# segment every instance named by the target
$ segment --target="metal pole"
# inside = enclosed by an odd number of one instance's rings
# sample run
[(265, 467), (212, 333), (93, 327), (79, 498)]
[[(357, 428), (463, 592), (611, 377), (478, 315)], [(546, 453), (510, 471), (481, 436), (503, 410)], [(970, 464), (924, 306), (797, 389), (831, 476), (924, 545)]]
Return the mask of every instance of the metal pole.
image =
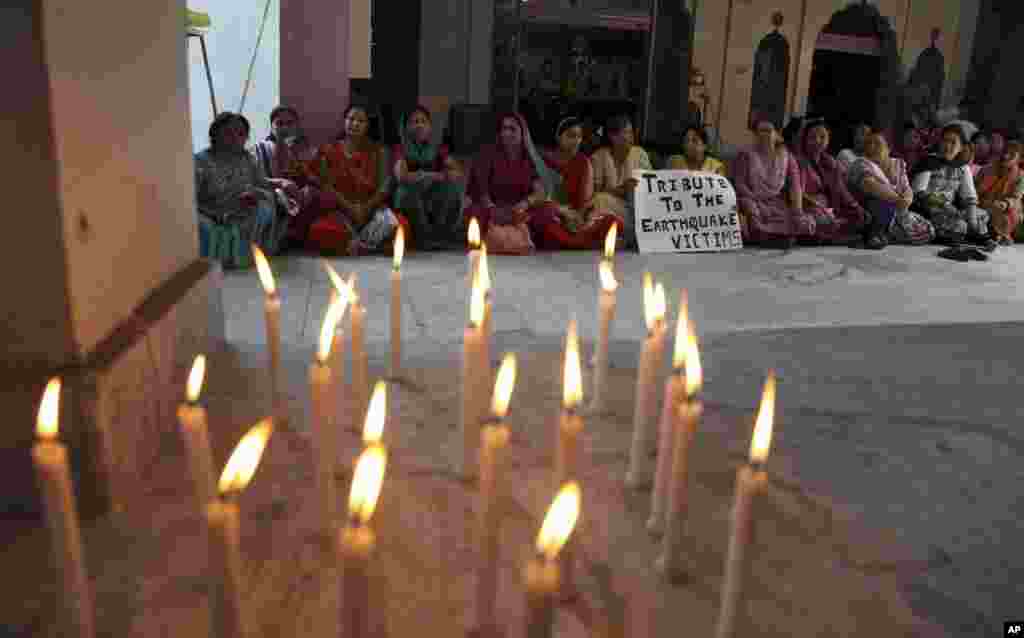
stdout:
[(646, 80), (645, 95), (642, 116), (642, 127), (641, 143), (644, 137), (651, 140), (650, 113), (653, 88), (654, 58), (656, 38), (657, 18), (659, 10), (659, 0), (652, 0), (652, 7), (649, 34), (648, 60)]
[(243, 111), (250, 85), (258, 51), (261, 43), (265, 28), (269, 11), (271, 0), (267, 0), (265, 4), (264, 10), (258, 33), (257, 40), (254, 48), (242, 94), (238, 111), (240, 115)]
[(212, 78), (204, 35), (198, 34), (197, 36), (200, 42), (202, 55), (203, 56), (204, 66), (209, 88), (211, 103), (213, 111), (213, 116), (215, 119), (219, 112), (217, 106)]

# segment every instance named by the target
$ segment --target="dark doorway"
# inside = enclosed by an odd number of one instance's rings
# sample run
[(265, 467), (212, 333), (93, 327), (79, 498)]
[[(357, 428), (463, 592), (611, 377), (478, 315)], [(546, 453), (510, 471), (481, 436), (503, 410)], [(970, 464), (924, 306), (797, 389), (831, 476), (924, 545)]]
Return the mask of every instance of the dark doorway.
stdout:
[(881, 84), (882, 60), (876, 55), (817, 49), (813, 56), (807, 108), (807, 113), (825, 118), (832, 129), (832, 153), (852, 144), (852, 129), (857, 123), (864, 122), (873, 123), (877, 121), (877, 92)]

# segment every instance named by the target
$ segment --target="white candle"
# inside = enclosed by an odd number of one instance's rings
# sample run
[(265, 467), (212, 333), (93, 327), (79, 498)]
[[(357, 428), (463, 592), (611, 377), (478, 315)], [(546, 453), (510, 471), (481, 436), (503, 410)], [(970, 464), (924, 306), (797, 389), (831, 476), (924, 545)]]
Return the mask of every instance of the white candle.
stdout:
[(749, 566), (748, 548), (754, 542), (755, 524), (754, 508), (756, 500), (767, 486), (767, 475), (764, 469), (771, 443), (774, 414), (775, 381), (774, 374), (770, 373), (766, 382), (759, 411), (752, 438), (749, 464), (745, 464), (738, 469), (734, 504), (732, 512), (732, 526), (721, 594), (720, 613), (716, 631), (716, 638), (729, 638), (737, 634), (737, 625), (743, 621), (743, 585)]
[(490, 343), (493, 328), (492, 319), (492, 312), (493, 290), (490, 275), (488, 253), (486, 243), (482, 243), (479, 253), (478, 266), (481, 287), (484, 293), (484, 314), (482, 328), (484, 339), (481, 356), (488, 374), (490, 370)]
[(256, 244), (252, 244), (252, 250), (259, 277), (265, 293), (265, 300), (264, 304), (265, 316), (266, 335), (269, 354), (269, 368), (273, 414), (279, 421), (285, 419), (280, 372), (280, 358), (281, 354), (280, 335), (280, 319), (281, 301), (276, 289), (275, 281), (267, 259), (261, 250)]
[(334, 416), (335, 400), (333, 371), (329, 363), (332, 345), (335, 339), (336, 326), (341, 320), (347, 304), (336, 294), (326, 312), (321, 328), (317, 351), (309, 370), (309, 375), (314, 434), (316, 445), (316, 487), (321, 506), (322, 530), (329, 538), (333, 538), (337, 519), (337, 499), (335, 491), (335, 476), (338, 451), (337, 429)]
[(499, 632), (495, 610), (496, 604), (500, 547), (500, 531), (506, 496), (505, 489), (506, 454), (510, 433), (509, 426), (504, 422), (515, 381), (516, 360), (514, 355), (507, 354), (498, 373), (492, 403), (492, 420), (482, 428), (480, 456), (480, 506), (478, 520), (478, 545), (481, 551), (477, 574), (476, 599), (476, 622), (481, 636), (493, 636)]
[(354, 407), (352, 417), (355, 423), (361, 422), (365, 416), (364, 411), (368, 401), (369, 381), (368, 364), (364, 334), (366, 309), (362, 302), (358, 292), (355, 274), (351, 274), (349, 285), (351, 297), (350, 306), (351, 362), (351, 395)]
[(402, 351), (402, 300), (401, 289), (402, 285), (401, 264), (404, 253), (404, 229), (400, 225), (394, 238), (393, 261), (393, 267), (391, 275), (391, 308), (390, 321), (391, 343), (390, 372), (393, 379), (399, 377), (401, 371)]
[(472, 280), (478, 268), (478, 261), (480, 256), (481, 238), (480, 229), (477, 219), (473, 216), (468, 224), (467, 237), (468, 250), (467, 255), (467, 264), (466, 287), (467, 295), (469, 294), (472, 284)]
[(670, 472), (672, 467), (673, 439), (679, 412), (678, 407), (683, 395), (683, 368), (686, 358), (689, 331), (685, 291), (681, 295), (675, 335), (673, 358), (673, 372), (666, 381), (661, 414), (658, 429), (658, 441), (655, 477), (652, 493), (651, 511), (647, 526), (651, 534), (658, 535), (663, 533), (664, 521)]
[(484, 342), (486, 338), (482, 326), (484, 310), (484, 292), (478, 277), (475, 277), (471, 288), (470, 311), (470, 320), (464, 332), (461, 387), (461, 403), (459, 428), (462, 437), (461, 456), (458, 460), (457, 474), (466, 479), (475, 478), (477, 471), (478, 449), (482, 416), (482, 396), (486, 396), (485, 384), (489, 382), (485, 369), (483, 358), (485, 350)]
[(365, 638), (370, 634), (372, 606), (370, 592), (370, 573), (371, 563), (376, 544), (376, 536), (369, 523), (379, 497), (387, 461), (386, 449), (380, 445), (370, 445), (362, 452), (354, 468), (349, 501), (349, 522), (339, 534), (338, 547), (341, 570), (341, 598), (340, 613), (341, 635), (345, 638)]
[(54, 563), (61, 576), (62, 608), (58, 622), (61, 636), (91, 638), (95, 635), (94, 616), (91, 591), (84, 566), (79, 524), (71, 484), (67, 450), (58, 440), (60, 378), (49, 380), (39, 408), (36, 428), (38, 439), (31, 452), (51, 538), (51, 550)]
[(663, 289), (659, 283), (656, 289), (651, 290), (651, 279), (649, 273), (644, 274), (644, 301), (645, 317), (648, 329), (648, 335), (643, 344), (638, 369), (633, 425), (634, 429), (626, 481), (628, 487), (639, 488), (650, 486), (653, 479), (653, 469), (648, 458), (654, 437), (652, 425), (653, 413), (657, 402), (656, 385), (663, 363), (664, 337), (666, 332), (664, 324), (665, 305)]
[(179, 406), (178, 415), (185, 446), (190, 475), (192, 480), (199, 513), (204, 512), (207, 505), (215, 499), (215, 481), (211, 449), (209, 441), (206, 411), (197, 401), (203, 384), (206, 363), (205, 356), (199, 354), (195, 360), (188, 379), (186, 394), (186, 402)]
[(616, 295), (618, 284), (614, 276), (613, 269), (610, 261), (606, 259), (601, 261), (599, 269), (601, 288), (599, 295), (599, 320), (598, 341), (595, 356), (594, 384), (593, 391), (592, 410), (596, 413), (602, 413), (605, 407), (605, 398), (609, 365), (609, 343), (612, 323), (614, 319), (617, 304)]
[(552, 638), (554, 631), (554, 618), (561, 577), (558, 559), (559, 552), (574, 530), (580, 509), (580, 491), (578, 483), (568, 483), (560, 489), (545, 517), (536, 542), (537, 555), (527, 563), (524, 577), (526, 593), (526, 617), (525, 638)]
[(240, 638), (245, 636), (244, 621), (245, 616), (241, 594), (242, 589), (241, 560), (239, 545), (240, 533), (239, 509), (235, 499), (250, 481), (257, 468), (268, 440), (273, 430), (273, 419), (266, 419), (255, 426), (242, 438), (229, 458), (219, 482), (220, 497), (206, 507), (206, 518), (209, 535), (209, 564), (216, 574), (215, 589), (211, 601), (212, 634), (220, 638)]
[(659, 567), (670, 583), (686, 580), (688, 571), (684, 551), (684, 545), (689, 502), (690, 449), (703, 411), (703, 406), (699, 398), (703, 377), (696, 336), (690, 323), (687, 327), (685, 354), (685, 394), (681, 403), (677, 403), (667, 450), (671, 463), (671, 474), (663, 501), (667, 510), (665, 535), (663, 541), (663, 553), (659, 561)]

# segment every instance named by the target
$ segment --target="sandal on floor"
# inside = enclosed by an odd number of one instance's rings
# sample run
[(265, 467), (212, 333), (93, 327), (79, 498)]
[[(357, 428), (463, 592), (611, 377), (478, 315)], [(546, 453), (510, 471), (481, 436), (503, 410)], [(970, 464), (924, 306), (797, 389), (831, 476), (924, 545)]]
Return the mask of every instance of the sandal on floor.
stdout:
[(971, 258), (967, 253), (965, 249), (960, 247), (952, 247), (941, 250), (937, 255), (938, 257), (948, 259), (959, 262), (968, 262)]
[(888, 244), (885, 238), (880, 235), (874, 235), (867, 240), (865, 244), (865, 249), (876, 250), (881, 250), (885, 248)]
[(972, 247), (964, 250), (964, 251), (970, 259), (977, 261), (989, 261), (989, 255), (977, 248)]

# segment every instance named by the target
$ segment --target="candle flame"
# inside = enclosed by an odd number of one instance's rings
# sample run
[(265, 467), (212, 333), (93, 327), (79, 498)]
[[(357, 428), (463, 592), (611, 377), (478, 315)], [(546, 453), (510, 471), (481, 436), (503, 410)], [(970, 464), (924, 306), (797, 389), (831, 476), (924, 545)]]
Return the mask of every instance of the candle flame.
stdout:
[(193, 403), (197, 401), (201, 392), (204, 380), (206, 367), (206, 357), (201, 354), (196, 356), (187, 381), (186, 390), (186, 398), (188, 402)]
[(507, 353), (504, 357), (496, 378), (495, 387), (492, 402), (492, 412), (496, 418), (504, 418), (507, 414), (511, 397), (515, 384), (517, 369), (517, 363), (516, 356), (511, 353)]
[(238, 443), (229, 458), (219, 480), (218, 487), (221, 495), (231, 491), (239, 491), (245, 488), (258, 468), (261, 458), (269, 438), (273, 431), (273, 422), (271, 418), (266, 418), (249, 430)]
[(682, 368), (685, 362), (687, 355), (687, 350), (689, 346), (687, 338), (690, 332), (688, 312), (687, 295), (684, 289), (680, 294), (680, 301), (676, 329), (673, 356), (672, 362), (673, 368), (677, 370)]
[(39, 438), (50, 440), (56, 439), (59, 425), (59, 402), (62, 383), (60, 377), (53, 377), (48, 383), (43, 394), (37, 416), (37, 426), (36, 431)]
[(387, 386), (385, 382), (379, 380), (375, 385), (368, 407), (364, 424), (363, 435), (364, 444), (370, 445), (380, 443), (382, 436), (386, 418), (387, 396)]
[(686, 336), (687, 350), (685, 361), (685, 390), (688, 397), (693, 397), (700, 389), (702, 385), (702, 367), (698, 347), (697, 338), (693, 330), (691, 325)]
[(393, 255), (393, 267), (396, 271), (400, 268), (404, 254), (405, 242), (405, 234), (403, 226), (399, 225), (394, 238)]
[(616, 279), (610, 262), (602, 260), (599, 266), (599, 275), (602, 288), (605, 292), (613, 292), (618, 288), (618, 283)]
[(481, 243), (479, 251), (478, 268), (481, 286), (485, 294), (490, 292), (491, 288), (491, 281), (488, 262), (488, 253), (486, 243)]
[(770, 371), (765, 383), (759, 410), (753, 433), (750, 451), (750, 460), (754, 463), (764, 463), (767, 458), (771, 445), (775, 407), (776, 381), (774, 371)]
[(568, 482), (559, 491), (547, 512), (537, 537), (536, 548), (541, 553), (549, 560), (555, 559), (563, 546), (567, 542), (575, 527), (579, 515), (581, 495), (579, 484), (575, 482)]
[(563, 382), (563, 408), (577, 408), (582, 402), (583, 397), (582, 382), (582, 376), (577, 329), (577, 324), (574, 318), (570, 321), (567, 333), (565, 355)]
[(374, 444), (366, 447), (357, 460), (353, 474), (349, 500), (349, 513), (361, 524), (366, 524), (374, 513), (381, 490), (384, 475), (387, 463), (387, 455), (385, 450), (382, 446)]
[(663, 286), (660, 282), (655, 286), (653, 298), (656, 321), (660, 322), (664, 320), (667, 310), (666, 292)]
[(337, 328), (343, 317), (347, 306), (348, 300), (346, 295), (339, 294), (333, 297), (325, 313), (319, 336), (317, 355), (317, 359), (321, 364), (326, 362), (330, 354)]
[(643, 273), (642, 285), (643, 305), (645, 321), (647, 328), (649, 332), (653, 331), (656, 323), (654, 304), (654, 288), (652, 275), (648, 272)]
[[(324, 267), (332, 283), (334, 290), (346, 304), (351, 300), (352, 294), (352, 285), (344, 281), (340, 275), (335, 270), (332, 266), (323, 260)], [(354, 284), (354, 274), (352, 281)]]
[(269, 296), (274, 295), (276, 291), (275, 281), (268, 261), (263, 252), (256, 244), (252, 244), (252, 250), (260, 281), (265, 292)]
[(475, 328), (479, 328), (483, 323), (485, 302), (484, 295), (484, 289), (480, 281), (480, 271), (478, 270), (473, 277), (471, 289), (470, 306), (470, 323)]
[(617, 236), (617, 231), (618, 223), (611, 225), (606, 235), (604, 246), (604, 260), (610, 260), (614, 258)]
[(481, 242), (481, 237), (480, 228), (477, 220), (474, 216), (469, 223), (467, 233), (467, 242), (471, 250), (479, 249)]

